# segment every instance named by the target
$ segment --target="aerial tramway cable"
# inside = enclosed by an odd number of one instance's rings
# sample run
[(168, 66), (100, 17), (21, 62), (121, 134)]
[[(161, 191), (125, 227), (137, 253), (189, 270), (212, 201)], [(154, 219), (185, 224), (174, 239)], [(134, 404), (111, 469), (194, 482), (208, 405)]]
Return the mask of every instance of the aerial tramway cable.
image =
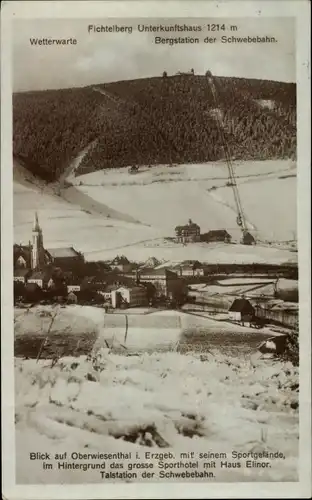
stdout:
[[(229, 184), (233, 189), (234, 198), (237, 210), (237, 223), (241, 228), (243, 232), (243, 236), (247, 231), (247, 227), (246, 222), (238, 189), (234, 172), (231, 156), (224, 132), (224, 124), (222, 118), (218, 112), (216, 114), (216, 121), (218, 130), (221, 140), (225, 158), (227, 165), (229, 176)], [(221, 111), (221, 107), (219, 101), (216, 88), (213, 79), (211, 72), (207, 72), (206, 74), (209, 87), (211, 91), (216, 108), (217, 111)]]
[[(207, 70), (206, 75), (208, 84), (211, 91), (216, 108), (216, 123), (221, 140), (229, 176), (229, 180), (228, 184), (233, 188), (234, 199), (236, 204), (237, 216), (236, 222), (243, 232), (243, 238), (248, 232), (246, 222), (237, 184), (234, 172), (231, 155), (229, 149), (228, 143), (227, 143), (224, 131), (224, 124), (221, 116), (218, 112), (221, 108), (219, 101), (217, 92), (212, 73)], [(118, 103), (126, 107), (127, 106), (133, 109), (137, 106), (140, 110), (148, 119), (151, 124), (160, 134), (163, 140), (174, 149), (179, 157), (180, 152), (171, 138), (167, 136), (154, 120), (151, 120), (151, 116), (143, 108), (137, 101), (130, 102), (123, 99), (110, 93), (110, 96)]]

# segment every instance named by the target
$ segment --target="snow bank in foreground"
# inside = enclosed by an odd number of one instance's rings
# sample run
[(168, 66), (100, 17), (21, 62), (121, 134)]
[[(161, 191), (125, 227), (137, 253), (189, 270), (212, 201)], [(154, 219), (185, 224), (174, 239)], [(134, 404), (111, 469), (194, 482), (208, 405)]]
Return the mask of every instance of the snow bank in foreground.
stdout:
[[(278, 452), (284, 454), (284, 458), (273, 462), (270, 469), (217, 469), (215, 481), (297, 481), (298, 413), (298, 370), (291, 365), (257, 358), (241, 361), (217, 355), (181, 355), (176, 352), (147, 354), (139, 356), (120, 356), (103, 349), (93, 358), (61, 358), (54, 367), (49, 360), (15, 360), (16, 410), (17, 482), (22, 483), (98, 482), (102, 480), (98, 470), (81, 471), (56, 469), (43, 472), (38, 462), (29, 460), (29, 453), (41, 451), (53, 453), (80, 452), (156, 451), (187, 452), (225, 452), (231, 456), (232, 449), (244, 452)], [(157, 459), (155, 471), (157, 481)]]

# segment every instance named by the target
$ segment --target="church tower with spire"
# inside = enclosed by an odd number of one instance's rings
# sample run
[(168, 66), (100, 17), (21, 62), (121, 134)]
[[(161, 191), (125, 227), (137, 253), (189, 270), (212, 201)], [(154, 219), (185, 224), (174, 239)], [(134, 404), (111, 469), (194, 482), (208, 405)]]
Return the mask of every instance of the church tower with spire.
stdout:
[(44, 256), (43, 237), (42, 230), (39, 224), (38, 215), (36, 211), (35, 215), (32, 233), (32, 243), (31, 262), (31, 266), (33, 270), (40, 270), (44, 264)]

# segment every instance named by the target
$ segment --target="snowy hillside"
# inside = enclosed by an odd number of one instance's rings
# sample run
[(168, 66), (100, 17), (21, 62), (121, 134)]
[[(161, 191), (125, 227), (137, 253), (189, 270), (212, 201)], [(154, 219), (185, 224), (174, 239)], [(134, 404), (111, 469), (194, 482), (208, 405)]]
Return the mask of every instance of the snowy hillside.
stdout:
[(77, 249), (87, 252), (105, 248), (109, 246), (121, 246), (128, 242), (135, 242), (145, 239), (154, 238), (155, 234), (147, 227), (143, 227), (123, 221), (122, 217), (112, 220), (108, 217), (110, 213), (109, 208), (101, 213), (90, 214), (81, 204), (68, 202), (55, 194), (52, 187), (47, 186), (27, 172), (27, 174), (17, 162), (14, 166), (14, 179), (13, 186), (14, 200), (13, 204), (14, 222), (14, 242), (19, 243), (27, 243), (31, 237), (34, 214), (37, 210), (44, 234), (44, 245), (49, 248), (60, 246), (74, 245)]
[[(137, 175), (129, 175), (126, 169), (106, 170), (77, 177), (75, 183), (80, 191), (98, 201), (127, 214), (140, 221), (163, 231), (163, 236), (174, 236), (174, 226), (187, 223), (189, 218), (200, 225), (203, 232), (213, 229), (227, 229), (234, 238), (240, 237), (236, 222), (237, 217), (232, 188), (226, 185), (228, 175), (226, 165), (219, 162), (213, 164), (191, 165), (181, 165), (174, 167), (156, 167), (152, 169), (142, 168)], [(246, 162), (235, 165), (237, 180), (248, 225), (258, 239), (276, 241), (296, 239), (296, 165), (290, 161), (268, 161), (266, 162)], [(276, 193), (283, 191), (283, 195), (277, 201)]]
[[(55, 366), (51, 366), (51, 360), (15, 360), (16, 408), (17, 481), (26, 484), (46, 481), (38, 462), (29, 460), (29, 453), (33, 451), (35, 442), (37, 451), (56, 453), (68, 452), (68, 458), (73, 451), (83, 453), (104, 452), (142, 452), (149, 451), (178, 453), (182, 451), (227, 453), (230, 458), (233, 449), (243, 453), (279, 452), (282, 456), (271, 461), (270, 467), (261, 469), (247, 468), (243, 459), (241, 468), (216, 468), (214, 481), (297, 481), (298, 439), (298, 369), (269, 360), (250, 359), (246, 360), (231, 359), (220, 355), (180, 355), (174, 352), (128, 357), (113, 354), (104, 349), (92, 362), (83, 357), (60, 358)], [(49, 471), (49, 483), (81, 483), (81, 471), (55, 468)], [(90, 469), (84, 473), (84, 482), (102, 482), (99, 470)], [(153, 460), (156, 482), (160, 473), (157, 460)], [(202, 460), (198, 470), (202, 470)]]
[[(201, 243), (184, 246), (173, 243), (166, 238), (174, 236), (175, 225), (184, 224), (191, 218), (199, 224), (203, 233), (212, 229), (227, 229), (234, 241), (239, 239), (240, 233), (236, 224), (236, 212), (231, 188), (226, 186), (227, 172), (223, 163), (187, 166), (145, 168), (136, 175), (129, 175), (127, 169), (105, 170), (73, 178), (74, 186), (62, 190), (59, 197), (52, 185), (47, 186), (16, 163), (14, 167), (14, 242), (28, 242), (30, 238), (34, 212), (38, 212), (44, 235), (44, 245), (50, 247), (71, 245), (84, 253), (88, 260), (113, 258), (120, 251), (129, 258), (142, 262), (153, 256), (160, 260), (171, 260), (173, 248), (175, 260), (197, 259), (203, 262), (261, 262), (282, 263), (296, 260), (296, 255), (286, 249), (264, 246), (248, 247), (240, 245), (208, 244)], [(237, 165), (236, 169), (242, 200), (250, 230), (260, 240), (280, 241), (294, 240), (296, 232), (296, 190), (295, 165), (289, 161), (257, 162)], [(275, 199), (282, 186), (285, 196)]]

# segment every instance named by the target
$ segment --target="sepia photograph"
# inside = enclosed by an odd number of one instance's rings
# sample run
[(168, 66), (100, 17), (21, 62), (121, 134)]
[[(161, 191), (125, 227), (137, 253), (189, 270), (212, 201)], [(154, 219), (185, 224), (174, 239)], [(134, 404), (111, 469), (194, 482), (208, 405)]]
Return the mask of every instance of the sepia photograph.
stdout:
[(206, 483), (297, 483), (300, 471), (299, 426), (299, 306), (304, 298), (299, 292), (298, 183), (298, 143), (296, 17), (259, 17), (108, 17), (13, 19), (11, 31), (13, 242), (7, 241), (13, 254), (12, 272), (14, 337), (14, 427), (15, 479), (17, 485), (53, 485), (157, 483)]

